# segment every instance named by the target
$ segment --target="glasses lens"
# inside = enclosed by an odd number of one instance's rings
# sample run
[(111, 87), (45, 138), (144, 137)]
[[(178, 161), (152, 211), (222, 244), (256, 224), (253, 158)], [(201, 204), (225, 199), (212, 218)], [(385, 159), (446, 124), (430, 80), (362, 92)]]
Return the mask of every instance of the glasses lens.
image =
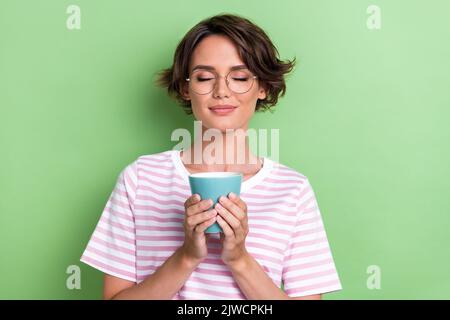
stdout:
[(199, 94), (205, 94), (210, 92), (213, 90), (215, 82), (215, 74), (209, 71), (205, 70), (196, 70), (191, 76), (191, 81), (190, 81), (192, 88), (192, 90)]
[[(242, 69), (240, 70), (235, 70), (230, 72), (227, 77), (228, 86), (230, 90), (236, 93), (245, 93), (251, 89), (254, 79), (254, 75), (247, 69)], [(217, 81), (215, 73), (207, 70), (197, 70), (192, 73), (190, 80), (190, 84), (193, 91), (199, 94), (206, 94), (211, 92), (214, 88), (216, 81)]]
[(228, 78), (229, 89), (236, 93), (244, 93), (250, 90), (254, 80), (253, 74), (248, 70), (246, 69), (242, 69), (244, 70), (236, 70), (229, 73)]

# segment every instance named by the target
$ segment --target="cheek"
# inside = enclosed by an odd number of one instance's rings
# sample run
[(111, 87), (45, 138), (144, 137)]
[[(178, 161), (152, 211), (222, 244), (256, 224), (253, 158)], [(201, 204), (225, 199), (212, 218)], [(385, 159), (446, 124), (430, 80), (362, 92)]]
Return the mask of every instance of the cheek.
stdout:
[(240, 105), (245, 106), (245, 110), (249, 110), (247, 111), (252, 112), (254, 111), (256, 107), (256, 103), (258, 98), (258, 92), (256, 91), (253, 92), (253, 91), (246, 94), (240, 96), (239, 99)]
[(208, 111), (206, 105), (207, 107), (207, 102), (208, 98), (204, 96), (196, 95), (191, 95), (191, 106), (194, 117), (198, 120), (202, 120), (204, 114)]

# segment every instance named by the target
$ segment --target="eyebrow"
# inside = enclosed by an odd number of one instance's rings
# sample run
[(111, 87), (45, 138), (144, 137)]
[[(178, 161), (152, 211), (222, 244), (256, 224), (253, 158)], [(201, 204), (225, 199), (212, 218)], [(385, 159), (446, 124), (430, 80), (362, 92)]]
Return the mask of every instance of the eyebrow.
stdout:
[[(192, 69), (191, 73), (192, 72), (198, 69), (210, 70), (215, 71), (215, 68), (213, 66), (205, 65), (197, 65)], [(242, 69), (247, 69), (247, 66), (243, 65), (237, 65), (230, 68), (230, 71)]]

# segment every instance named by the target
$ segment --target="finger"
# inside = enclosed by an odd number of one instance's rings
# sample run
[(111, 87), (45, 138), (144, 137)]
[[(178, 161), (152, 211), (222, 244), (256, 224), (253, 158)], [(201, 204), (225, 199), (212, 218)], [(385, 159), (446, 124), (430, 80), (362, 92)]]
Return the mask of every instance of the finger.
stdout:
[(188, 198), (185, 202), (184, 205), (185, 209), (186, 209), (192, 205), (200, 201), (201, 200), (199, 195), (198, 194), (194, 194)]
[[(216, 222), (216, 216), (212, 217), (214, 218), (211, 218), (204, 222), (196, 226), (194, 231), (197, 233), (202, 233), (210, 226)], [(209, 238), (208, 236), (207, 238)]]
[(239, 220), (240, 220), (244, 219), (245, 215), (245, 212), (236, 204), (229, 199), (223, 196), (219, 198), (219, 200), (220, 204), (231, 213)]
[[(217, 222), (220, 226), (222, 229), (224, 236), (228, 238), (233, 237), (235, 237), (234, 231), (232, 229), (224, 219), (219, 215), (217, 217)], [(221, 234), (221, 239), (223, 242), (224, 238)]]
[[(228, 210), (241, 221), (242, 228), (243, 230), (247, 230), (248, 228), (247, 206), (245, 202), (238, 196), (234, 193), (230, 192), (228, 196), (230, 198), (226, 198), (222, 201), (229, 203), (232, 208)], [(234, 206), (230, 204), (234, 204), (236, 206)], [(234, 207), (237, 206), (238, 208)]]
[(201, 201), (197, 203), (192, 205), (186, 209), (186, 212), (187, 216), (191, 216), (207, 210), (212, 206), (213, 202), (211, 199), (204, 199), (206, 200), (201, 200)]
[(245, 212), (247, 212), (247, 205), (239, 196), (232, 192), (230, 192), (228, 196), (229, 199), (235, 203)]
[(210, 209), (212, 210), (204, 211), (204, 212), (193, 215), (186, 218), (186, 224), (188, 228), (188, 229), (193, 230), (197, 225), (202, 223), (216, 216), (218, 212), (214, 209)]
[(218, 212), (220, 217), (222, 217), (228, 224), (232, 229), (234, 233), (234, 235), (237, 240), (244, 239), (245, 239), (246, 235), (246, 219), (243, 219), (243, 221), (238, 220), (235, 216), (226, 209), (220, 206), (222, 205), (218, 204), (216, 205), (216, 209)]
[(230, 212), (219, 203), (217, 203), (215, 207), (215, 208), (220, 216), (234, 229), (236, 229), (240, 228), (241, 224), (239, 220)]

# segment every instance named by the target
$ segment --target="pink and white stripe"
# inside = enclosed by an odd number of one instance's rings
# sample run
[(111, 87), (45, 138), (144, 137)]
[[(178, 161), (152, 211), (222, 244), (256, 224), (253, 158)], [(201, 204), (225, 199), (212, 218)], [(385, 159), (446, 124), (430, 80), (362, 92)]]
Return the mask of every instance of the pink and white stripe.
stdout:
[[(143, 281), (159, 268), (183, 243), (184, 201), (191, 195), (188, 180), (188, 173), (179, 156), (179, 151), (171, 150), (155, 154), (142, 156), (122, 170), (117, 180), (116, 185), (107, 202), (104, 211), (82, 256), (82, 261), (106, 273), (137, 283)], [(247, 204), (250, 231), (246, 240), (247, 249), (277, 286), (284, 285), (285, 292), (291, 297), (323, 293), (340, 290), (341, 286), (330, 249), (316, 197), (307, 177), (292, 169), (264, 157), (264, 167), (253, 177), (243, 182), (240, 196)], [(208, 244), (209, 255), (197, 268), (173, 299), (246, 299), (230, 273), (220, 259), (220, 246), (218, 235), (214, 235)]]

